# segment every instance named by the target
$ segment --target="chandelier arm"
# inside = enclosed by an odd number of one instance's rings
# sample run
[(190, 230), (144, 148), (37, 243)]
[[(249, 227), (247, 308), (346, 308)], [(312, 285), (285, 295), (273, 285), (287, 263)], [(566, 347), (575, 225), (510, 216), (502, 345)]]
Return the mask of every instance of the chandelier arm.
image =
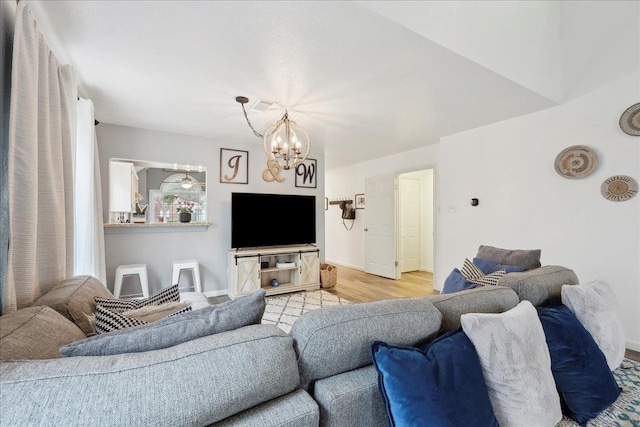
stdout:
[(247, 114), (246, 110), (244, 106), (244, 103), (241, 103), (241, 106), (246, 120), (254, 135), (260, 138), (263, 138), (264, 136), (255, 130), (250, 121)]

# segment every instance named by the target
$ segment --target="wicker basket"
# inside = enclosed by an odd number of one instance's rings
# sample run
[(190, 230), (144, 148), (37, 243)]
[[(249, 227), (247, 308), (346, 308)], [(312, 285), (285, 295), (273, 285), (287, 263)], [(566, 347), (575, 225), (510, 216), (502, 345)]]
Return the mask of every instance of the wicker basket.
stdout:
[(321, 263), (320, 276), (321, 288), (329, 288), (334, 287), (337, 283), (337, 276), (338, 270), (336, 266), (326, 263)]

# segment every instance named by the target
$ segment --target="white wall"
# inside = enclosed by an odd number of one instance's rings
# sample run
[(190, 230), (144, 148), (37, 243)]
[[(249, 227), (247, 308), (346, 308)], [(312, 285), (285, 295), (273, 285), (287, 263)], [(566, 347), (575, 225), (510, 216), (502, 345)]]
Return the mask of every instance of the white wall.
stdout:
[(435, 197), (434, 190), (434, 169), (428, 169), (421, 172), (422, 176), (422, 196), (421, 230), (422, 236), (421, 245), (421, 270), (432, 272), (434, 271), (434, 232), (435, 234), (434, 201)]
[[(627, 135), (619, 129), (618, 120), (623, 110), (638, 101), (640, 90), (640, 74), (635, 72), (560, 106), (447, 137), (441, 138), (438, 169), (438, 193), (441, 207), (437, 223), (436, 262), (436, 281), (440, 286), (450, 271), (475, 254), (479, 245), (484, 244), (507, 248), (541, 248), (543, 265), (562, 265), (573, 269), (582, 283), (601, 278), (612, 284), (619, 300), (629, 346), (640, 351), (640, 195), (629, 201), (617, 203), (608, 201), (600, 195), (602, 181), (613, 175), (624, 174), (640, 180), (640, 138)], [(599, 165), (596, 171), (585, 179), (571, 180), (562, 178), (554, 171), (554, 159), (563, 148), (578, 144), (593, 147), (599, 154)], [(479, 198), (479, 207), (471, 207), (468, 201), (473, 197)], [(455, 213), (447, 213), (450, 206), (457, 208)]]
[[(353, 198), (355, 194), (365, 193), (365, 179), (369, 177), (425, 169), (436, 164), (438, 157), (438, 146), (431, 145), (422, 148), (356, 164), (352, 166), (326, 171), (325, 193), (328, 198)], [(341, 211), (337, 205), (331, 205), (326, 213), (325, 220), (326, 259), (331, 262), (359, 269), (364, 269), (365, 252), (364, 243), (364, 227), (367, 210), (357, 210), (352, 231), (346, 231), (342, 224)], [(352, 221), (345, 220), (348, 226)]]
[[(284, 183), (264, 182), (262, 175), (266, 160), (261, 143), (250, 135), (242, 145), (236, 141), (222, 142), (210, 139), (106, 124), (99, 124), (97, 129), (102, 181), (104, 216), (108, 219), (108, 160), (113, 157), (181, 164), (201, 165), (207, 168), (207, 196), (208, 220), (214, 224), (205, 231), (199, 232), (179, 229), (169, 232), (143, 232), (133, 229), (117, 232), (106, 230), (105, 238), (108, 287), (112, 289), (116, 266), (123, 264), (146, 263), (148, 268), (151, 293), (171, 284), (172, 260), (196, 259), (200, 262), (203, 291), (208, 294), (227, 294), (227, 253), (231, 242), (230, 203), (232, 192), (249, 192), (315, 195), (317, 204), (316, 215), (316, 227), (317, 243), (322, 258), (324, 254), (324, 158), (322, 153), (312, 153), (309, 157), (318, 160), (318, 189), (296, 188), (294, 184), (294, 171), (283, 171)], [(219, 184), (219, 159), (220, 148), (229, 148), (249, 151), (249, 185)], [(293, 218), (283, 218), (283, 227), (296, 225)]]

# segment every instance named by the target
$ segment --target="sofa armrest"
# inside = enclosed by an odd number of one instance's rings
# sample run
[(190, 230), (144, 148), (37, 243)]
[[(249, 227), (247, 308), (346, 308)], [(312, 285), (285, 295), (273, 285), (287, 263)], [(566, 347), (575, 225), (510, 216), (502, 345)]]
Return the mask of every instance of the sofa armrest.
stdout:
[(427, 341), (435, 337), (440, 328), (442, 314), (425, 298), (402, 298), (363, 303), (328, 307), (303, 314), (294, 323), (290, 333), (294, 340), (294, 345), (298, 358), (298, 365), (302, 388), (311, 391), (314, 381), (371, 364), (371, 344), (375, 341), (384, 341), (402, 345), (412, 345)]
[(300, 384), (292, 339), (276, 327), (268, 325), (253, 325), (235, 330), (193, 340), (170, 348), (140, 353), (106, 356), (74, 357), (50, 360), (4, 362), (0, 364), (0, 400), (2, 404), (2, 423), (8, 425), (115, 425), (207, 425), (294, 390)]
[(561, 266), (544, 266), (539, 268), (521, 272), (509, 273), (502, 278), (498, 284), (502, 286), (510, 287), (517, 293), (520, 300), (528, 300), (536, 307), (548, 305), (552, 300), (560, 300), (560, 292), (563, 285), (575, 285), (579, 283), (576, 275), (574, 271)]
[(429, 300), (442, 314), (442, 321), (439, 333), (440, 335), (461, 326), (460, 317), (464, 314), (472, 312), (475, 313), (500, 313), (508, 311), (517, 305), (519, 301), (516, 293), (511, 289), (507, 287), (497, 286), (482, 286), (475, 288), (453, 293), (423, 297)]

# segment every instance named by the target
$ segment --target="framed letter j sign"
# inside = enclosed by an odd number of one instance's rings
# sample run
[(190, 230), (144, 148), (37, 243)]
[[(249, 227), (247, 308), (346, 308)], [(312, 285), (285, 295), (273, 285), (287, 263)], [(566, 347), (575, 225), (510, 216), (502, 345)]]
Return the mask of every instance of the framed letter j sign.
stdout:
[(295, 187), (312, 188), (317, 188), (317, 159), (306, 159), (304, 162), (297, 165), (295, 171)]
[(248, 151), (220, 148), (220, 183), (248, 184)]

